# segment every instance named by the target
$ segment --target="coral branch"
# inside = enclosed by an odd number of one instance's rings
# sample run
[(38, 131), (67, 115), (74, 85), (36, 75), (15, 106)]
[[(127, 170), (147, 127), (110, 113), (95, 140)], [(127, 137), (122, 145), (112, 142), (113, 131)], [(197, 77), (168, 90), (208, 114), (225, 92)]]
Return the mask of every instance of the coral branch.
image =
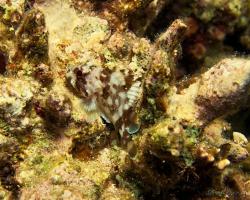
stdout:
[(187, 27), (183, 21), (179, 19), (177, 19), (171, 24), (169, 28), (156, 39), (156, 45), (159, 46), (160, 46), (170, 52), (176, 49), (177, 45), (179, 45), (183, 38), (187, 29)]
[(229, 114), (245, 105), (246, 105), (249, 94), (250, 80), (250, 63), (248, 59), (242, 58), (229, 58), (221, 61), (199, 77), (187, 88), (181, 91), (179, 94), (175, 93), (170, 99), (170, 107), (167, 112), (172, 116), (194, 122), (197, 120), (204, 124), (205, 124), (218, 117)]
[(229, 114), (246, 104), (247, 98), (249, 94), (250, 82), (250, 61), (246, 59), (236, 58), (231, 59), (225, 59), (220, 62), (202, 75), (200, 82), (198, 91), (198, 95), (196, 99), (196, 103), (199, 107), (199, 118), (209, 121), (215, 118), (225, 114)]

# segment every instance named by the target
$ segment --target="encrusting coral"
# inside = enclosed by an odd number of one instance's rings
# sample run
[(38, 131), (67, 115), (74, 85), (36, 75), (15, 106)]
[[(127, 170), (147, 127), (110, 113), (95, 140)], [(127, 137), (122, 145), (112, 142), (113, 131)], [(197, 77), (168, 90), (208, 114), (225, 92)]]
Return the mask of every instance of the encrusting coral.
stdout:
[[(126, 199), (250, 199), (249, 161), (248, 157), (249, 143), (245, 132), (231, 124), (229, 118), (242, 109), (249, 111), (250, 81), (250, 61), (247, 55), (241, 56), (233, 54), (227, 43), (223, 43), (228, 35), (241, 28), (240, 42), (248, 48), (248, 29), (246, 24), (250, 19), (247, 13), (249, 6), (245, 1), (211, 1), (123, 0), (118, 1), (60, 0), (51, 1), (10, 0), (0, 2), (0, 184), (0, 199)], [(156, 33), (157, 19), (166, 19), (168, 28), (160, 22), (161, 28)], [(193, 63), (200, 66), (196, 74), (191, 70)], [(191, 62), (184, 63), (191, 54)]]

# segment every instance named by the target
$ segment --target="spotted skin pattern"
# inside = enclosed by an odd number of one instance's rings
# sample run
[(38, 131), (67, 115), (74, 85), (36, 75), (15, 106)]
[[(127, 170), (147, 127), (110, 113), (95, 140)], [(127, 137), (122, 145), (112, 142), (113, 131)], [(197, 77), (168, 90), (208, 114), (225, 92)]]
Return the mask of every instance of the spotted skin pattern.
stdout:
[(126, 132), (132, 134), (138, 131), (139, 125), (135, 121), (136, 115), (135, 111), (135, 107), (140, 99), (142, 92), (142, 84), (141, 77), (132, 73), (134, 72), (125, 68), (112, 70), (98, 66), (89, 63), (87, 64), (73, 67), (69, 68), (67, 75), (68, 80), (75, 90), (80, 94), (83, 99), (86, 105), (86, 111), (95, 111), (99, 113), (101, 117), (105, 119), (105, 121), (112, 123), (122, 136)]

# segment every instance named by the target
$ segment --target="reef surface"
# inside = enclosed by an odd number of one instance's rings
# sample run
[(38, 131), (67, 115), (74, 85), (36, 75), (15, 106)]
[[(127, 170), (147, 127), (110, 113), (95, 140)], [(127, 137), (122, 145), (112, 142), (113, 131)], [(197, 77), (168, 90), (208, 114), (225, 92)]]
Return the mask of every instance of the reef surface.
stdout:
[(250, 145), (248, 141), (250, 129), (250, 51), (250, 2), (246, 0), (176, 0), (0, 0), (0, 200), (18, 199), (23, 200), (34, 199), (99, 200), (196, 199), (216, 200), (221, 199), (250, 199), (250, 164), (249, 155)]

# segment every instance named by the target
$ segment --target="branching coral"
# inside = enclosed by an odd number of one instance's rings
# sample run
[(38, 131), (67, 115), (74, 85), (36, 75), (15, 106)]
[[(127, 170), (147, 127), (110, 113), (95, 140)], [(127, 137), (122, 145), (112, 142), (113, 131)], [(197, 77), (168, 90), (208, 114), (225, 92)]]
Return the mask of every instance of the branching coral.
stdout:
[[(227, 117), (249, 107), (250, 63), (248, 56), (234, 56), (223, 44), (224, 39), (240, 25), (245, 29), (246, 25), (241, 23), (243, 19), (249, 22), (249, 17), (244, 9), (245, 2), (232, 1), (192, 1), (192, 7), (187, 6), (188, 2), (154, 0), (142, 1), (138, 0), (102, 1), (74, 0), (32, 1), (8, 1), (0, 4), (0, 89), (0, 199), (14, 198), (21, 199), (201, 199), (219, 199), (236, 196), (241, 199), (248, 198), (249, 184), (248, 142), (247, 137), (227, 121)], [(184, 77), (181, 70), (188, 71), (192, 63), (201, 64), (197, 74)], [(165, 25), (151, 38), (157, 20), (166, 17), (168, 29)], [(240, 39), (247, 45), (247, 29)], [(210, 49), (212, 53), (205, 59), (206, 52), (213, 44), (217, 49)], [(191, 53), (194, 62), (183, 63)], [(228, 17), (232, 17), (231, 23), (222, 27), (221, 22), (228, 22)], [(172, 11), (168, 14), (163, 11), (167, 9)], [(186, 79), (178, 82), (179, 77)], [(181, 9), (184, 15), (178, 15)], [(207, 38), (213, 42), (207, 43)]]

